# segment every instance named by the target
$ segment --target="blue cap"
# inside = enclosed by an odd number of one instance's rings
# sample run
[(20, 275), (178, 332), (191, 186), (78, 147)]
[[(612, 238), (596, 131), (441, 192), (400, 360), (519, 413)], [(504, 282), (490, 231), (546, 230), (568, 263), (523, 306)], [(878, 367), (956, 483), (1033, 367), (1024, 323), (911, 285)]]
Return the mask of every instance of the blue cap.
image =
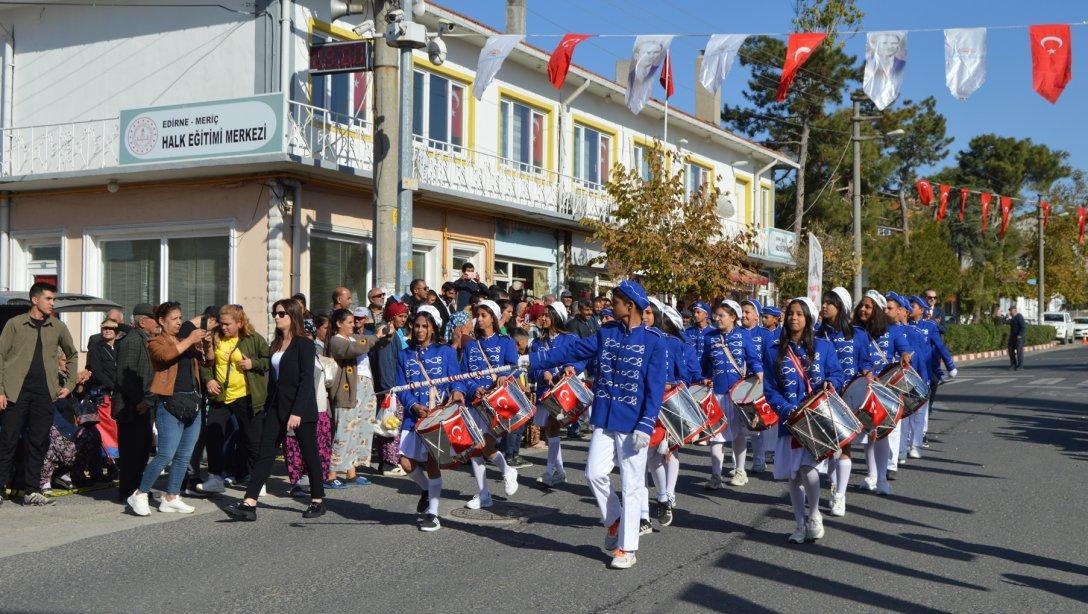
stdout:
[(913, 295), (909, 297), (909, 302), (917, 305), (925, 312), (929, 307), (927, 303), (918, 295)]
[(615, 287), (618, 290), (632, 301), (641, 310), (646, 309), (650, 304), (646, 291), (638, 282), (631, 280), (624, 280)]
[(772, 306), (765, 306), (762, 311), (762, 315), (769, 315), (775, 317), (782, 317), (782, 311), (776, 307)]
[(762, 313), (762, 305), (758, 299), (754, 298), (749, 298), (740, 302), (742, 306), (747, 303), (752, 305), (757, 313)]
[(697, 301), (691, 305), (692, 312), (696, 309), (702, 310), (706, 313), (710, 314), (710, 309), (708, 304), (702, 301)]
[(909, 306), (909, 301), (899, 294), (893, 291), (888, 291), (885, 295), (886, 300), (890, 301), (894, 301), (900, 306), (905, 308)]
[(599, 314), (602, 317), (614, 317), (614, 312), (609, 308), (602, 308)]

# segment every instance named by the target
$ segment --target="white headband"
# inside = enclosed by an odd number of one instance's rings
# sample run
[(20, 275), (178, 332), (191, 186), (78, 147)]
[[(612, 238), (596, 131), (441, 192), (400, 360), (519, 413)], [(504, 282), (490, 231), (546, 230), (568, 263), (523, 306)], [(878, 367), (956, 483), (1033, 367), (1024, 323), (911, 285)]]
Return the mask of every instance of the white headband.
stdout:
[(565, 306), (562, 302), (558, 301), (554, 302), (547, 306), (554, 310), (561, 320), (558, 324), (563, 324), (568, 320), (569, 315)]
[(882, 310), (887, 308), (887, 301), (885, 297), (881, 294), (875, 290), (870, 290), (866, 292), (865, 296), (869, 298)]
[(438, 328), (441, 328), (443, 324), (443, 320), (438, 309), (430, 305), (422, 305), (417, 308), (417, 315), (420, 313), (425, 313), (431, 316)]
[(726, 306), (734, 310), (735, 314), (738, 318), (742, 315), (742, 309), (741, 305), (737, 302), (728, 298), (727, 300), (722, 301), (722, 305)]
[(486, 299), (479, 301), (477, 307), (486, 307), (491, 311), (493, 316), (496, 321), (496, 328), (498, 325), (498, 321), (500, 317), (501, 311), (497, 303), (491, 300)]
[(831, 291), (839, 297), (843, 304), (846, 311), (851, 311), (853, 307), (852, 297), (846, 289), (842, 287), (834, 287)]
[(683, 329), (683, 321), (681, 316), (675, 308), (671, 306), (665, 306), (663, 312), (665, 317), (667, 317), (681, 332)]

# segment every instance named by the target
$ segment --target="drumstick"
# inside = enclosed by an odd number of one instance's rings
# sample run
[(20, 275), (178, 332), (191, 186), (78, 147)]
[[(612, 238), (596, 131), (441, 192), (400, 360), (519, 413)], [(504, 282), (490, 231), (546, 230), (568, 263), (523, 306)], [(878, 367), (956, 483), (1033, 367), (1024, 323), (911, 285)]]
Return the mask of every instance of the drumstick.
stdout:
[(514, 365), (504, 365), (487, 369), (462, 373), (441, 378), (432, 379), (427, 381), (415, 382), (381, 391), (376, 391), (375, 394), (397, 393), (403, 391), (412, 390), (420, 388), (426, 388), (441, 384), (496, 374), (506, 373), (514, 369)]

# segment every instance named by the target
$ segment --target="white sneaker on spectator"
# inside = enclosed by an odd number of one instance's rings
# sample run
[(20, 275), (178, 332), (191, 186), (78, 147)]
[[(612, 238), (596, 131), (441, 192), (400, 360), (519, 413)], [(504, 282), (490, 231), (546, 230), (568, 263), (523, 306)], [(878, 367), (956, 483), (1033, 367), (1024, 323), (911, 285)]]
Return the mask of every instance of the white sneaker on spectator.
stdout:
[(185, 503), (180, 496), (176, 497), (172, 500), (168, 500), (164, 495), (158, 507), (158, 508), (161, 513), (175, 513), (190, 514), (195, 512), (195, 508)]
[(225, 493), (225, 484), (222, 476), (214, 474), (210, 474), (207, 480), (197, 485), (196, 490), (203, 493)]
[(465, 504), (465, 507), (469, 509), (474, 509), (489, 508), (493, 506), (493, 501), (491, 496), (487, 493), (486, 497), (481, 497), (480, 495), (476, 495)]
[(503, 478), (504, 486), (504, 491), (507, 497), (513, 496), (517, 491), (519, 487), (518, 481), (518, 473), (516, 469), (508, 466)]
[(125, 500), (128, 505), (137, 516), (145, 517), (150, 515), (147, 493), (141, 493), (136, 491)]
[(798, 526), (793, 533), (789, 535), (788, 540), (789, 543), (800, 544), (804, 543), (806, 534), (806, 530), (804, 526)]

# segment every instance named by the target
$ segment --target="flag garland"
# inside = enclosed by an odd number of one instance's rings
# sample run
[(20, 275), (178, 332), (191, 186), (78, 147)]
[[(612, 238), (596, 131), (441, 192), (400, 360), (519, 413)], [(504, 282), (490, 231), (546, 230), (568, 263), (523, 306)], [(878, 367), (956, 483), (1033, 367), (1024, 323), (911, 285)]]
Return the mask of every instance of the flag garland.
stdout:
[[(1000, 224), (997, 229), (997, 236), (1003, 236), (1006, 232), (1009, 224), (1012, 220), (1016, 202), (1024, 199), (961, 187), (958, 219), (961, 224), (965, 220), (968, 201), (971, 193), (978, 193), (980, 198), (980, 221), (981, 231), (985, 233), (989, 224), (990, 208), (996, 196), (1000, 209)], [(946, 217), (948, 204), (953, 189), (951, 185), (942, 183), (938, 185), (937, 206), (934, 215), (936, 220), (941, 221)], [(934, 196), (931, 181), (920, 177), (916, 182), (918, 202), (925, 206), (933, 207)], [(1088, 225), (1088, 207), (1082, 206), (1077, 209), (1079, 233), (1078, 242), (1083, 243), (1086, 225)], [(1036, 211), (1042, 214), (1043, 231), (1048, 227), (1051, 208), (1049, 201), (1040, 198), (1036, 205)]]

